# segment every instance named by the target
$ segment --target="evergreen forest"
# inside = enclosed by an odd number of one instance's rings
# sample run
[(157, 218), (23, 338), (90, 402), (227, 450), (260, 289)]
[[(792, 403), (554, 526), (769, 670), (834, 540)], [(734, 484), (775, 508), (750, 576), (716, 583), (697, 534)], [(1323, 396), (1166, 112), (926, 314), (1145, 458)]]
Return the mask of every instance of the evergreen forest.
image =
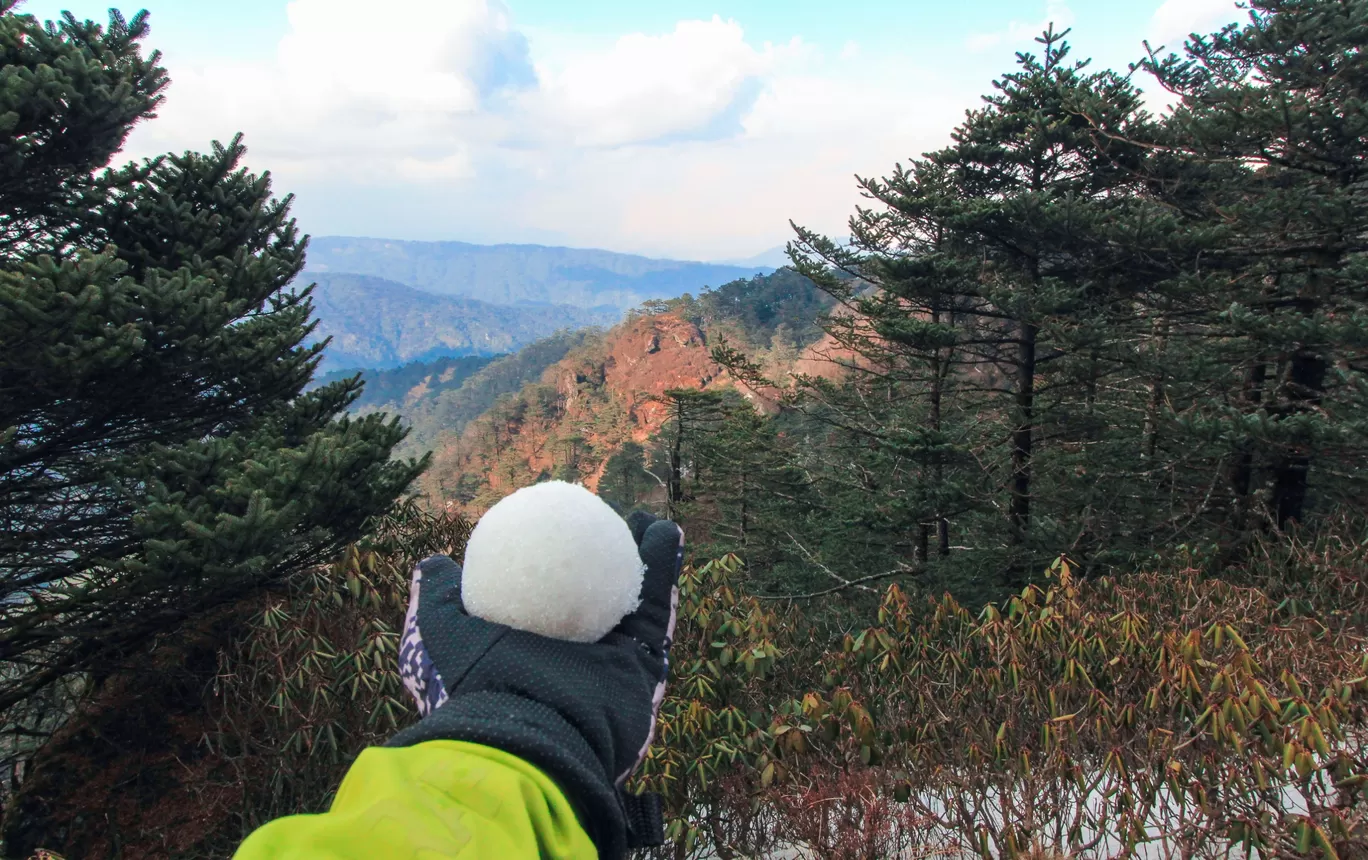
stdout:
[(664, 796), (667, 842), (641, 858), (1368, 858), (1368, 72), (1366, 0), (1248, 0), (1241, 22), (1174, 47), (1140, 46), (1128, 71), (1093, 67), (1083, 34), (1049, 27), (966, 113), (943, 146), (855, 180), (863, 200), (840, 237), (793, 223), (787, 268), (640, 304), (616, 327), (559, 333), (512, 353), (329, 374), (292, 198), (243, 165), (244, 139), (121, 165), (114, 162), (132, 127), (155, 119), (171, 74), (147, 45), (148, 15), (45, 23), (0, 0), (0, 756), (5, 858), (223, 858), (265, 821), (325, 809), (355, 756), (418, 719), (396, 669), (411, 569), (434, 552), (460, 557), (477, 516), (512, 490), (550, 478), (582, 482), (623, 511), (643, 508), (681, 523), (688, 538), (669, 685), (650, 752), (632, 785)]

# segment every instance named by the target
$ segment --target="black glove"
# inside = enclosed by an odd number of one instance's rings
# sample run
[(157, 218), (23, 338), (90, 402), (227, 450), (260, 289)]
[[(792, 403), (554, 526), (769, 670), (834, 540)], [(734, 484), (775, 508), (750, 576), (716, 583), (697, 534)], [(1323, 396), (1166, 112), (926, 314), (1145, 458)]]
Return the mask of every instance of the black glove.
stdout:
[(598, 643), (573, 643), (515, 629), (468, 615), (461, 601), (461, 567), (445, 556), (430, 557), (415, 568), (400, 658), (400, 673), (424, 719), (390, 739), (388, 746), (407, 746), (438, 738), (480, 743), (511, 753), (545, 771), (568, 796), (602, 857), (621, 858), (629, 848), (663, 843), (663, 825), (658, 797), (627, 795), (621, 787), (645, 756), (654, 735), (657, 712), (663, 699), (678, 599), (677, 583), (682, 559), (683, 533), (674, 523), (639, 512), (626, 518), (645, 566), (641, 606)]

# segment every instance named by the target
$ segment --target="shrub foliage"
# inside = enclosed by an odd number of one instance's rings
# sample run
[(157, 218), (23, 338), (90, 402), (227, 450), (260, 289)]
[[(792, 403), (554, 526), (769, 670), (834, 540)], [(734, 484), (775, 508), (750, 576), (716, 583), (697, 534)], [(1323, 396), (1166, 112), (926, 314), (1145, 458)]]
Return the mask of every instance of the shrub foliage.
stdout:
[[(1196, 566), (1179, 564), (1120, 580), (1079, 578), (1067, 558), (1056, 561), (1044, 582), (976, 612), (903, 581), (874, 596), (838, 592), (819, 608), (753, 596), (745, 567), (734, 554), (686, 566), (671, 683), (654, 748), (636, 782), (667, 797), (670, 843), (658, 856), (676, 858), (763, 856), (781, 850), (821, 859), (908, 856), (1226, 856), (1359, 856), (1368, 846), (1368, 770), (1363, 741), (1368, 723), (1368, 658), (1365, 654), (1365, 541), (1344, 541), (1270, 552), (1244, 570), (1247, 581), (1205, 578)], [(201, 696), (175, 712), (171, 730), (113, 733), (111, 718), (167, 681), (167, 666), (188, 661), (163, 655), (115, 701), (98, 697), (43, 750), (38, 772), (6, 817), (8, 849), (23, 856), (42, 846), (73, 856), (95, 856), (118, 840), (126, 856), (225, 856), (253, 827), (282, 814), (323, 810), (354, 755), (416, 718), (397, 675), (394, 652), (413, 562), (431, 552), (461, 553), (469, 524), (409, 507), (381, 521), (337, 562), (295, 577), (285, 589), (242, 608), (199, 677), (177, 685)], [(139, 774), (136, 791), (91, 775), (120, 771)], [(72, 778), (89, 787), (73, 794)]]
[(1355, 855), (1365, 849), (1365, 708), (1368, 668), (1361, 623), (1364, 598), (1360, 550), (1344, 545), (1322, 557), (1317, 582), (1277, 601), (1258, 587), (1202, 578), (1191, 566), (1127, 578), (1079, 581), (1067, 559), (1057, 560), (1046, 582), (974, 614), (950, 598), (913, 597), (899, 584), (888, 587), (867, 625), (829, 635), (796, 606), (764, 603), (745, 594), (738, 559), (727, 556), (686, 573), (676, 674), (642, 783), (667, 793), (672, 816), (670, 857), (751, 856), (784, 846), (814, 857), (885, 857), (915, 849), (992, 857), (1049, 856), (1050, 852), (1105, 856), (1220, 856), (1233, 847), (1256, 856)]

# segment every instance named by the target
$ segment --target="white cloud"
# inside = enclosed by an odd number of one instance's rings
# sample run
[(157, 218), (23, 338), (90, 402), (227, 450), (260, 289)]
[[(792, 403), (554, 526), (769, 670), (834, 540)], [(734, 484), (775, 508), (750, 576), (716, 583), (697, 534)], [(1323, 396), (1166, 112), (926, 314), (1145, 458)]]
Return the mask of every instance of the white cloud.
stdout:
[(1183, 43), (1193, 33), (1209, 33), (1217, 30), (1224, 25), (1244, 19), (1245, 13), (1237, 7), (1234, 0), (1166, 0), (1152, 16), (1147, 37), (1154, 49), (1164, 46), (1170, 51), (1181, 51)]
[(294, 0), (287, 6), (291, 30), (278, 46), (280, 68), (292, 80), (353, 101), (382, 103), (394, 111), (470, 112), (504, 86), (533, 83), (526, 39), (513, 28), (509, 13), (500, 0), (392, 0), (380, 16), (370, 0)]
[(287, 6), (290, 26), (272, 61), (250, 64), (202, 64), (166, 51), (173, 82), (160, 118), (136, 132), (129, 150), (138, 155), (204, 145), (212, 138), (224, 139), (239, 129), (247, 133), (252, 162), (294, 176), (336, 175), (340, 169), (352, 178), (373, 181), (410, 174), (417, 163), (430, 162), (445, 176), (463, 175), (451, 162), (462, 128), (507, 91), (536, 84), (524, 37), (513, 29), (506, 9), (499, 0), (391, 0), (384, 15), (377, 15), (367, 0), (294, 0)]
[(476, 173), (469, 152), (462, 151), (435, 158), (403, 157), (397, 162), (396, 173), (400, 178), (417, 182), (433, 180), (444, 181), (470, 178)]
[(672, 32), (659, 37), (638, 33), (622, 36), (608, 51), (571, 57), (559, 71), (541, 70), (546, 82), (540, 98), (547, 115), (571, 131), (578, 145), (612, 146), (698, 132), (736, 106), (759, 86), (760, 78), (774, 67), (775, 51), (769, 44), (758, 49), (747, 43), (739, 23), (715, 16), (709, 21), (680, 21)]
[(940, 145), (978, 91), (915, 66), (914, 59), (866, 57), (850, 44), (829, 58), (800, 38), (776, 44), (749, 41), (740, 23), (719, 18), (681, 21), (667, 31), (598, 38), (519, 32), (501, 0), (390, 0), (381, 16), (367, 0), (292, 0), (287, 33), (269, 61), (230, 64), (165, 48), (173, 84), (160, 118), (136, 130), (127, 153), (138, 156), (195, 148), (244, 130), (253, 169), (271, 169), (279, 192), (297, 192), (295, 212), (307, 232), (476, 241), (539, 241), (702, 259), (746, 256), (789, 239), (788, 219), (840, 235), (859, 197), (852, 173), (882, 175), (904, 159)]
[(967, 40), (966, 45), (971, 51), (980, 52), (1001, 44), (1013, 45), (1034, 40), (1052, 24), (1057, 33), (1073, 25), (1074, 16), (1066, 0), (1047, 0), (1044, 16), (1038, 20), (1026, 22), (1014, 20), (1004, 29), (996, 31), (972, 34)]
[(723, 140), (689, 140), (662, 146), (636, 146), (557, 153), (550, 157), (567, 168), (549, 170), (552, 179), (525, 193), (535, 205), (519, 206), (521, 223), (541, 231), (559, 231), (568, 244), (604, 245), (603, 236), (615, 237), (616, 247), (646, 253), (717, 259), (747, 256), (790, 239), (789, 219), (841, 237), (860, 197), (853, 174), (886, 175), (896, 163), (943, 144), (975, 94), (906, 61), (848, 69), (832, 68), (809, 57), (804, 66), (770, 76), (761, 95), (743, 119), (743, 134)]

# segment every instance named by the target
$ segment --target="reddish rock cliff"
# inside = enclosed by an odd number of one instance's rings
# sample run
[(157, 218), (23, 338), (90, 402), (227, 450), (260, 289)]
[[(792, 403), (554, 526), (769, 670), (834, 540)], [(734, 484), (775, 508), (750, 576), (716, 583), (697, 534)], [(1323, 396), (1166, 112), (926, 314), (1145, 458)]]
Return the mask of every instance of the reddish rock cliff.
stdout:
[(666, 407), (656, 399), (673, 388), (703, 389), (731, 383), (727, 374), (711, 357), (704, 334), (695, 325), (673, 314), (633, 317), (549, 368), (539, 382), (528, 386), (471, 424), (459, 440), (449, 439), (439, 448), (423, 486), (430, 496), (445, 499), (450, 507), (475, 515), (512, 490), (550, 476), (571, 477), (595, 489), (609, 457), (628, 441), (645, 442), (666, 421)]
[(635, 318), (609, 334), (609, 355), (605, 363), (605, 385), (614, 396), (622, 401), (634, 425), (633, 440), (640, 442), (659, 429), (665, 418), (665, 407), (655, 399), (672, 388), (704, 389), (714, 385), (728, 384), (725, 370), (713, 361), (702, 333), (696, 326), (671, 314)]

